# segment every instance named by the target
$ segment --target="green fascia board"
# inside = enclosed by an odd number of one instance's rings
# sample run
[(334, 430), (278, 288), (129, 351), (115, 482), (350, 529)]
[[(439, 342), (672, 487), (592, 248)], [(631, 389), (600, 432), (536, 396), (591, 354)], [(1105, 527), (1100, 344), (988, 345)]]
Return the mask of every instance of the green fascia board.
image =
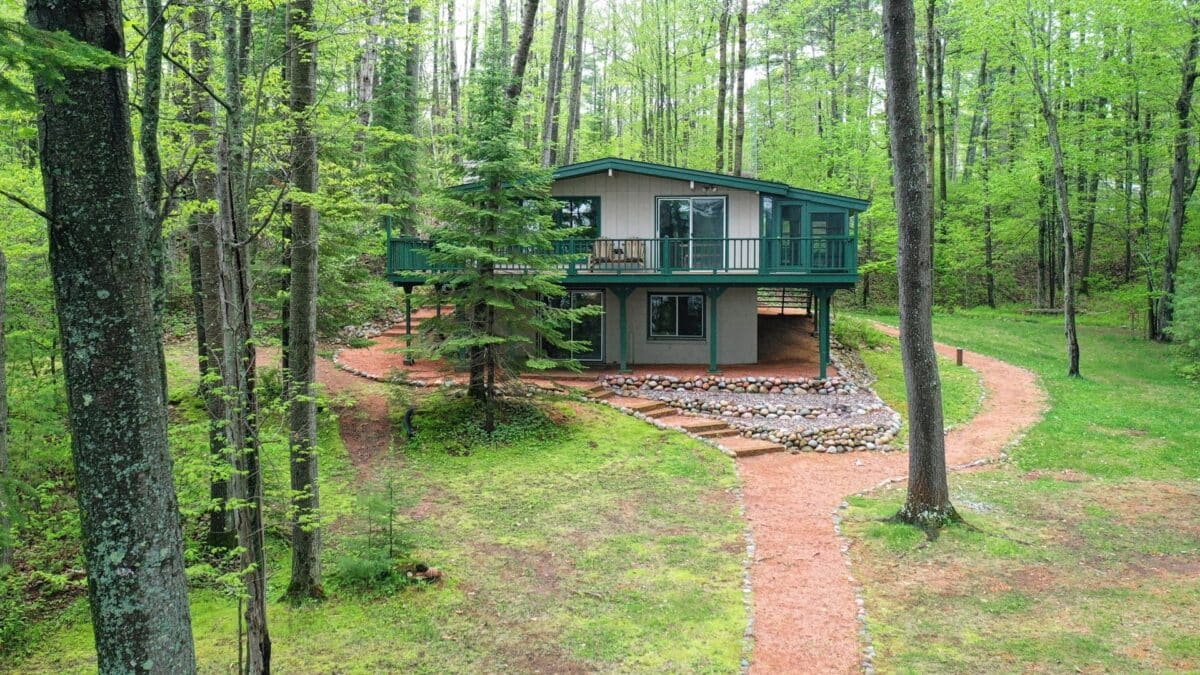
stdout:
[[(853, 288), (859, 280), (859, 274), (789, 275), (785, 274), (649, 275), (617, 275), (581, 274), (561, 276), (559, 283), (565, 287), (607, 288), (660, 287), (704, 287), (708, 286), (729, 287), (771, 287), (843, 289)], [(399, 285), (411, 284), (422, 285), (426, 280), (426, 275), (419, 273), (390, 273), (387, 278), (393, 283)]]
[[(796, 199), (845, 209), (852, 212), (864, 212), (870, 205), (869, 201), (800, 188), (778, 182), (755, 179), (639, 161), (609, 157), (558, 167), (553, 171), (553, 180), (559, 180), (606, 172), (610, 170), (684, 181), (695, 181), (735, 189), (752, 191), (788, 199)], [(477, 183), (466, 183), (450, 189), (456, 191), (474, 190), (481, 186)]]

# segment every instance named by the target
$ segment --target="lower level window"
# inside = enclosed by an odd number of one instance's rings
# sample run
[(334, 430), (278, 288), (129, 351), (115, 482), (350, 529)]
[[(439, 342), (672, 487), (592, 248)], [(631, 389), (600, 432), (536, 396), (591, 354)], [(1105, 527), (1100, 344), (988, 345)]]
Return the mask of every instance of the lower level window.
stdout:
[(649, 294), (649, 336), (653, 338), (704, 338), (704, 296), (700, 294)]

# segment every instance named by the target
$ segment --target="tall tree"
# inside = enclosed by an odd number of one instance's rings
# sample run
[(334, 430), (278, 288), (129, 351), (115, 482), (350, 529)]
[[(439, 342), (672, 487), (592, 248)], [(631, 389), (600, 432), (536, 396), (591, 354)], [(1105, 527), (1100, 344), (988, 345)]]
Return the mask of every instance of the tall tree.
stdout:
[(564, 69), (564, 60), (568, 18), (569, 0), (556, 0), (553, 31), (551, 39), (551, 48), (547, 70), (547, 79), (541, 140), (541, 166), (550, 167), (556, 163), (557, 153), (559, 105)]
[(930, 219), (931, 195), (923, 140), (915, 41), (915, 15), (912, 0), (883, 0), (883, 12), (889, 131), (898, 224), (898, 265), (901, 347), (907, 392), (909, 437), (909, 467), (907, 499), (897, 516), (899, 520), (925, 527), (937, 527), (959, 518), (950, 501), (947, 479), (941, 385), (932, 332), (932, 267)]
[(318, 188), (318, 153), (313, 121), (317, 75), (317, 47), (312, 0), (290, 0), (291, 30), (295, 33), (288, 71), (291, 78), (290, 103), (293, 122), (291, 244), (289, 311), (288, 406), (291, 491), (293, 495), (291, 578), (286, 595), (294, 600), (324, 597), (321, 579), (316, 398), (314, 387), (316, 376), (318, 238), (318, 214), (312, 202)]
[[(1047, 139), (1052, 154), (1054, 195), (1057, 202), (1062, 248), (1062, 287), (1064, 322), (1068, 360), (1068, 375), (1074, 377), (1080, 376), (1080, 356), (1076, 325), (1076, 295), (1074, 265), (1074, 240), (1063, 148), (1059, 131), (1058, 111), (1061, 107), (1051, 96), (1043, 69), (1049, 61), (1048, 56), (1043, 60), (1039, 53), (1049, 54), (1049, 38), (1038, 34), (1035, 28), (1031, 33), (1034, 56), (1024, 62), (1040, 105), (1040, 112), (1046, 127)], [(1028, 25), (1033, 26), (1032, 20)]]
[[(209, 526), (206, 541), (210, 548), (232, 550), (236, 544), (234, 510), (229, 507), (229, 459), (227, 454), (225, 397), (209, 375), (219, 373), (220, 342), (222, 330), (218, 305), (221, 301), (215, 259), (205, 262), (206, 256), (216, 256), (215, 244), (210, 241), (207, 246), (202, 242), (203, 232), (213, 224), (214, 177), (211, 162), (198, 162), (192, 173), (192, 195), (199, 206), (189, 218), (189, 252), (193, 295), (196, 300), (198, 361), (202, 377), (200, 386), (209, 420), (209, 442), (211, 461)], [(216, 118), (214, 97), (209, 93), (212, 62), (210, 44), (213, 38), (209, 12), (201, 5), (189, 10), (191, 88), (189, 93), (191, 142), (198, 152), (211, 154), (213, 150), (212, 128)]]
[(10, 498), (11, 492), (11, 479), (9, 471), (8, 438), (8, 408), (6, 375), (7, 357), (5, 328), (6, 324), (7, 292), (7, 260), (3, 250), (0, 250), (0, 571), (9, 566), (12, 560), (12, 544), (11, 521), (12, 502)]
[(1173, 307), (1176, 288), (1176, 278), (1183, 236), (1187, 204), (1195, 190), (1200, 173), (1200, 169), (1192, 169), (1190, 158), (1190, 147), (1193, 142), (1192, 125), (1192, 105), (1196, 79), (1200, 75), (1197, 71), (1197, 60), (1200, 55), (1200, 17), (1195, 16), (1190, 2), (1184, 2), (1184, 9), (1190, 29), (1190, 34), (1181, 66), (1181, 85), (1175, 102), (1176, 130), (1173, 142), (1173, 159), (1171, 171), (1171, 206), (1167, 231), (1167, 242), (1153, 336), (1156, 340), (1167, 340), (1174, 313)]
[[(49, 257), (63, 349), (72, 451), (88, 575), (89, 597), (100, 672), (126, 672), (132, 669), (186, 673), (195, 671), (180, 522), (167, 437), (167, 406), (162, 385), (165, 370), (155, 309), (156, 290), (148, 223), (138, 196), (126, 74), (122, 67), (64, 71), (60, 81), (37, 77), (35, 87), (42, 113), (39, 119), (39, 145), (49, 236)], [(119, 57), (124, 56), (123, 21), (119, 0), (72, 3), (29, 0), (26, 17), (33, 28), (64, 33)]]
[(746, 126), (745, 80), (747, 64), (747, 28), (748, 0), (741, 0), (740, 7), (737, 18), (737, 69), (735, 89), (735, 105), (736, 119), (734, 133), (733, 168), (733, 174), (739, 176), (743, 175), (743, 148)]
[(576, 161), (576, 138), (580, 125), (580, 114), (583, 74), (583, 53), (586, 0), (578, 0), (576, 8), (576, 15), (574, 53), (572, 59), (572, 82), (569, 101), (568, 118), (564, 148), (564, 163), (570, 164)]
[(728, 34), (730, 18), (730, 0), (721, 0), (721, 5), (717, 37), (719, 53), (717, 104), (715, 117), (716, 127), (715, 145), (716, 149), (716, 172), (723, 172), (725, 168), (725, 144), (727, 88), (728, 84)]

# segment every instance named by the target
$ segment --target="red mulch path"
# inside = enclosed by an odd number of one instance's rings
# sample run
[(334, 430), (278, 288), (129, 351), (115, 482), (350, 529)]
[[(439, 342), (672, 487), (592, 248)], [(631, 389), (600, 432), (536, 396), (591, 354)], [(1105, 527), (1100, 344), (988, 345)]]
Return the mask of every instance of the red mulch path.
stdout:
[[(751, 583), (754, 600), (754, 645), (751, 673), (843, 673), (860, 671), (861, 656), (854, 583), (833, 525), (832, 513), (848, 495), (867, 490), (890, 478), (906, 475), (908, 454), (792, 454), (779, 453), (742, 459), (738, 462), (744, 489), (745, 508), (757, 547), (751, 566)], [(1012, 440), (1041, 418), (1047, 400), (1033, 373), (993, 358), (967, 351), (964, 363), (980, 373), (987, 394), (978, 416), (947, 435), (947, 462), (952, 467), (995, 456)], [(954, 357), (954, 347), (938, 344), (937, 349), (943, 356)], [(880, 329), (896, 336), (896, 329), (880, 325)]]

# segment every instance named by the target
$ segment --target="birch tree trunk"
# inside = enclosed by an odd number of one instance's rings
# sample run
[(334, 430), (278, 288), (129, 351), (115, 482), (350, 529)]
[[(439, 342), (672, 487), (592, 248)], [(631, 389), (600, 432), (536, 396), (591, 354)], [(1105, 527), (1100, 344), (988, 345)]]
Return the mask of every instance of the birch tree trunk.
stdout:
[[(122, 68), (66, 70), (58, 81), (34, 80), (40, 108), (39, 145), (49, 236), (49, 259), (62, 344), (72, 451), (98, 667), (104, 673), (129, 671), (132, 663), (147, 671), (194, 673), (195, 669), (180, 520), (167, 437), (167, 406), (162, 386), (165, 370), (155, 309), (156, 288), (146, 220), (138, 196), (126, 72)], [(123, 21), (119, 0), (72, 3), (29, 0), (26, 18), (34, 28), (63, 33), (124, 58)]]
[(293, 183), (289, 312), (290, 323), (288, 396), (289, 440), (291, 488), (293, 495), (292, 543), (292, 570), (287, 596), (293, 600), (324, 597), (321, 579), (316, 401), (314, 387), (316, 376), (316, 332), (318, 249), (318, 215), (310, 200), (318, 188), (318, 166), (317, 143), (311, 119), (315, 97), (317, 70), (317, 44), (314, 38), (313, 0), (292, 0), (290, 4), (295, 47), (289, 70), (291, 77), (291, 107), (294, 123), (292, 174)]
[(932, 260), (930, 246), (931, 188), (926, 173), (928, 166), (923, 143), (915, 42), (915, 16), (912, 0), (884, 0), (883, 6), (889, 130), (898, 223), (898, 270), (900, 305), (900, 338), (909, 410), (909, 475), (906, 501), (896, 518), (925, 527), (937, 527), (958, 518), (948, 495), (941, 386), (932, 333)]

